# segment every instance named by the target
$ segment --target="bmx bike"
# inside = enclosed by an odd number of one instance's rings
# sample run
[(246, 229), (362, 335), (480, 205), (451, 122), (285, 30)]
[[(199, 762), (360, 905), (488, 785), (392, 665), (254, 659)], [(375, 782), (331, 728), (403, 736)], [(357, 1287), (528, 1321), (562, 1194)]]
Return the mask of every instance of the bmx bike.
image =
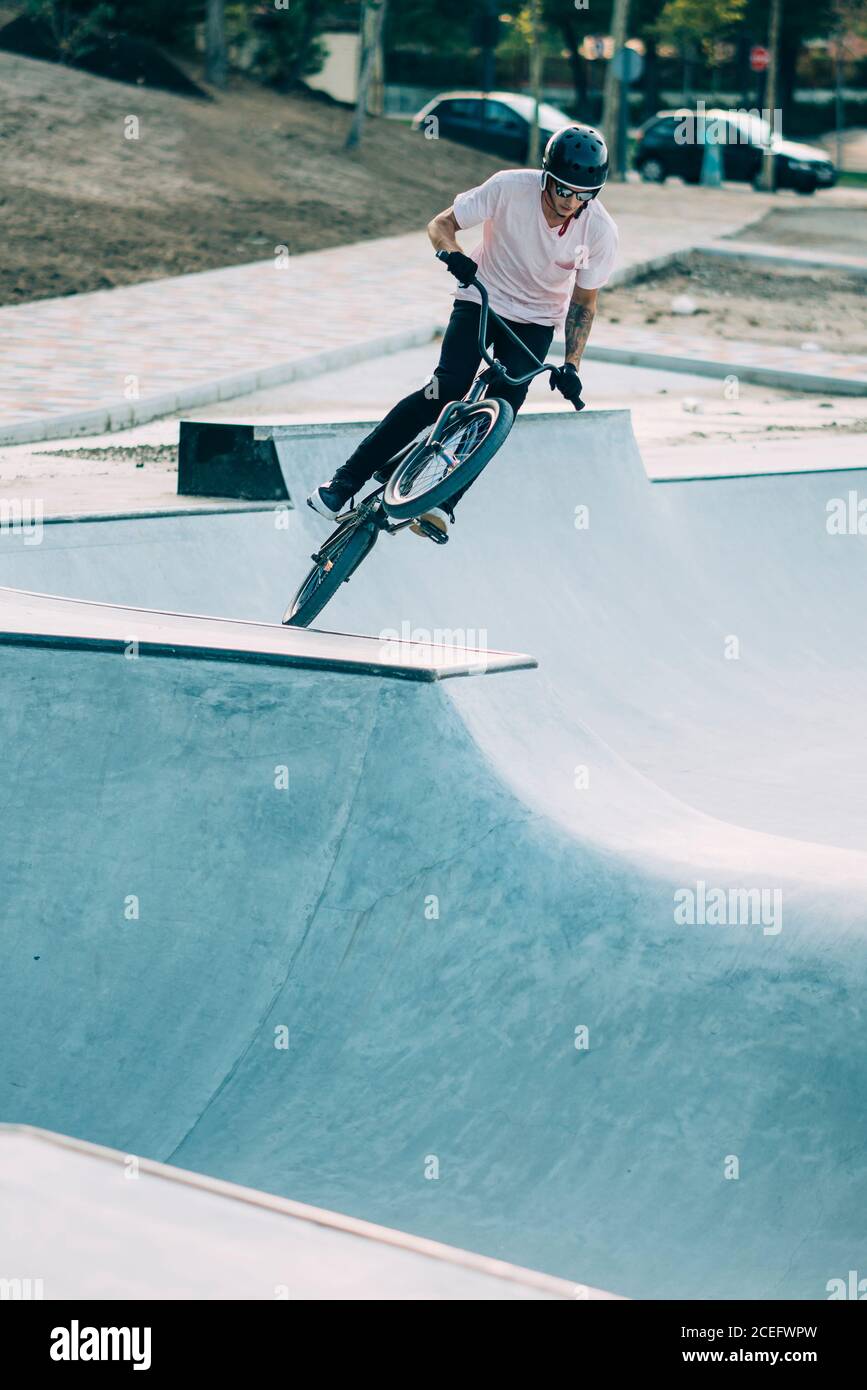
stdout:
[[(286, 626), (307, 627), (368, 555), (382, 533), (393, 535), (413, 523), (435, 542), (443, 545), (449, 538), (420, 516), (427, 509), (444, 504), (474, 481), (505, 442), (515, 418), (509, 402), (484, 392), (501, 381), (517, 387), (556, 367), (541, 362), (489, 306), (486, 288), (475, 278), (470, 282), (481, 296), (478, 343), (481, 364), (464, 398), (446, 404), (434, 424), (392, 457), (374, 474), (383, 484), (337, 518), (337, 528), (311, 557), (313, 565), (281, 619)], [(537, 364), (523, 376), (511, 377), (500, 362), (487, 351), (488, 320), (492, 319)], [(438, 259), (446, 260), (446, 252), (437, 252)]]

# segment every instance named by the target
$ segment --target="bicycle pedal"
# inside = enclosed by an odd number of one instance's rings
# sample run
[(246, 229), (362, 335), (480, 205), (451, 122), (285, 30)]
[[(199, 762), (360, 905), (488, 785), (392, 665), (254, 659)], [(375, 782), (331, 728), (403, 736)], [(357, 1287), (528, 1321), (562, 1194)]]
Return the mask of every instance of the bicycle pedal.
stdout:
[(418, 518), (416, 524), (420, 531), (426, 536), (437, 544), (442, 545), (448, 543), (449, 539), (448, 534), (439, 527), (423, 518)]

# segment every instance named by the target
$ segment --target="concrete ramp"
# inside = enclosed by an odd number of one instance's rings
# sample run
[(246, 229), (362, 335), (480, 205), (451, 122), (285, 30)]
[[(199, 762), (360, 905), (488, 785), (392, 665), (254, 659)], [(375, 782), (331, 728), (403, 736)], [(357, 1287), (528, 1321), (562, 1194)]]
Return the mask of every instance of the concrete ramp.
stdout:
[[(503, 456), (467, 497), (445, 551), (405, 536), (382, 542), (329, 612), (329, 621), (385, 640), (533, 652), (541, 667), (458, 681), (393, 679), (387, 674), (161, 653), (141, 662), (92, 646), (1, 644), (5, 783), (2, 1009), (10, 1023), (0, 1079), (2, 1115), (632, 1296), (825, 1298), (827, 1281), (859, 1266), (865, 1235), (867, 901), (861, 619), (865, 556), (857, 537), (827, 531), (825, 500), (858, 487), (858, 474), (649, 486), (624, 415), (522, 420)], [(266, 621), (281, 610), (319, 526), (301, 506), (296, 511), (47, 529), (42, 547), (3, 538), (3, 581), (75, 595)], [(333, 464), (335, 453), (302, 434), (278, 440), (295, 496)]]
[[(560, 712), (589, 728), (651, 782), (696, 809), (751, 828), (859, 849), (867, 844), (867, 745), (860, 735), (867, 694), (867, 656), (859, 596), (867, 590), (867, 546), (857, 532), (829, 533), (829, 506), (867, 493), (863, 470), (651, 484), (646, 477), (625, 410), (521, 416), (506, 447), (462, 501), (450, 545), (439, 549), (407, 533), (383, 541), (319, 619), (322, 628), (531, 653), (540, 661), (542, 701), (515, 724), (520, 745), (525, 722), (537, 738), (540, 714), (555, 717), (550, 736), (558, 746), (566, 735)], [(354, 424), (255, 428), (276, 459), (298, 507), (226, 515), (46, 526), (37, 543), (28, 534), (0, 534), (0, 584), (91, 600), (276, 623), (328, 527), (302, 503), (307, 491), (353, 449), (364, 429)], [(531, 759), (512, 755), (509, 765), (535, 777)], [(570, 762), (561, 783), (572, 808)], [(549, 807), (552, 787), (546, 772), (541, 781)]]

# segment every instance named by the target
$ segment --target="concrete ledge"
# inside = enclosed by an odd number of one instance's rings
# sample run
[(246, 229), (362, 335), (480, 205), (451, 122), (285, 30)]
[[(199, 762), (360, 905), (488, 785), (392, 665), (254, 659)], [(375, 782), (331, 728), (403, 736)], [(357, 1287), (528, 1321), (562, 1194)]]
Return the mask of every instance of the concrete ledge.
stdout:
[[(272, 1290), (283, 1286), (295, 1300), (326, 1299), (620, 1300), (617, 1295), (375, 1223), (137, 1156), (137, 1202), (121, 1202), (128, 1155), (113, 1149), (26, 1125), (0, 1125), (0, 1165), (4, 1194), (4, 1246), (14, 1252), (10, 1267), (43, 1272), (48, 1296), (120, 1298), (165, 1296), (167, 1270), (172, 1271), (174, 1298), (211, 1299), (273, 1298)], [(65, 1239), (57, 1241), (52, 1234), (62, 1224)]]
[(287, 627), (277, 624), (244, 621), (99, 603), (0, 587), (0, 644), (100, 650), (124, 654), (132, 644), (140, 655), (301, 667), (426, 682), (448, 678), (535, 667), (538, 662), (528, 655), (486, 649)]

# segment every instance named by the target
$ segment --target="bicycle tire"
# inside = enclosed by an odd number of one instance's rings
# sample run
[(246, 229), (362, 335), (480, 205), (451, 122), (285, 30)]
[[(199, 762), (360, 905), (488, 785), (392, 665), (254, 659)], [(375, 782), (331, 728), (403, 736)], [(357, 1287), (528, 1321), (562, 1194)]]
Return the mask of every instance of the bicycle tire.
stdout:
[[(464, 414), (455, 422), (454, 430), (465, 429), (468, 420), (478, 413), (485, 413), (494, 417), (487, 433), (466, 459), (432, 486), (407, 498), (399, 493), (408, 476), (418, 472), (424, 465), (425, 455), (434, 456), (434, 451), (426, 444), (419, 445), (398, 468), (386, 484), (382, 501), (387, 514), (397, 520), (412, 519), (425, 509), (442, 504), (476, 478), (504, 443), (511, 429), (514, 419), (513, 409), (507, 401), (492, 397), (479, 402), (476, 410)], [(451, 432), (451, 427), (443, 438), (448, 439)]]
[(323, 545), (318, 553), (323, 557), (313, 565), (284, 613), (282, 624), (286, 626), (305, 627), (320, 613), (342, 584), (348, 580), (376, 542), (378, 529), (370, 523), (359, 527), (344, 523)]

